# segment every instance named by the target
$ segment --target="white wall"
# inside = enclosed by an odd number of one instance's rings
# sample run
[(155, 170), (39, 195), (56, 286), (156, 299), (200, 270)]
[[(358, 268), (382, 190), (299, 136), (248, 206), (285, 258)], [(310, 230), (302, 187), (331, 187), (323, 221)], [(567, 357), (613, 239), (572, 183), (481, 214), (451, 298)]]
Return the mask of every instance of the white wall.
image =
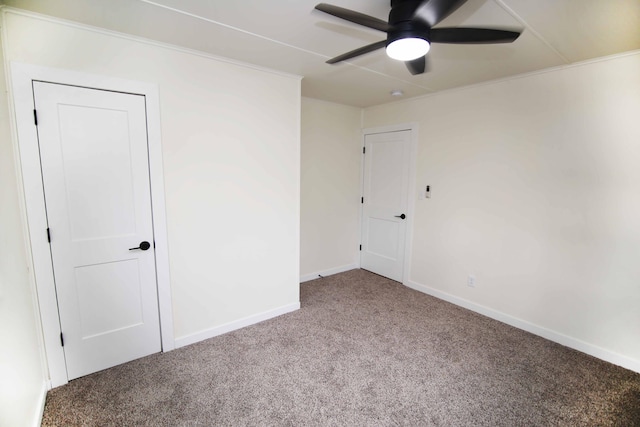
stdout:
[[(555, 338), (640, 371), (640, 93), (640, 52), (629, 55), (402, 102), (365, 109), (364, 127), (419, 121), (419, 143), (417, 163), (417, 188), (431, 184), (432, 199), (416, 200), (410, 279), (418, 287), (488, 311)], [(476, 275), (476, 288), (466, 286), (468, 274)]]
[(178, 346), (221, 332), (231, 324), (286, 308), (293, 309), (299, 304), (300, 78), (239, 65), (186, 51), (146, 42), (9, 9), (5, 11), (6, 60), (155, 83), (159, 86), (174, 326)]
[(25, 222), (21, 213), (16, 172), (16, 159), (10, 133), (9, 115), (4, 68), (0, 66), (0, 344), (0, 426), (8, 426), (35, 425), (39, 418), (44, 401), (45, 383), (45, 375), (43, 371), (41, 342), (36, 310), (36, 302), (28, 268), (27, 250), (25, 246)]
[(361, 125), (361, 109), (308, 98), (302, 98), (301, 153), (301, 248), (300, 267), (302, 280), (317, 278), (319, 274), (325, 275), (356, 268), (359, 262), (359, 230), (360, 212), (358, 202), (360, 195), (360, 165), (362, 154)]

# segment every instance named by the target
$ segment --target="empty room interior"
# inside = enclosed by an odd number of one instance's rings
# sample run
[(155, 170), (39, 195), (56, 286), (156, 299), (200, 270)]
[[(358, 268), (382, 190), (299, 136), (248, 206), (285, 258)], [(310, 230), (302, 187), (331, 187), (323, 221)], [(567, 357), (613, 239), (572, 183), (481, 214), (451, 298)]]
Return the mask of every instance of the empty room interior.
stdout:
[(335, 0), (328, 4), (315, 1), (127, 0), (0, 0), (0, 341), (0, 425), (640, 425), (640, 3), (636, 0)]

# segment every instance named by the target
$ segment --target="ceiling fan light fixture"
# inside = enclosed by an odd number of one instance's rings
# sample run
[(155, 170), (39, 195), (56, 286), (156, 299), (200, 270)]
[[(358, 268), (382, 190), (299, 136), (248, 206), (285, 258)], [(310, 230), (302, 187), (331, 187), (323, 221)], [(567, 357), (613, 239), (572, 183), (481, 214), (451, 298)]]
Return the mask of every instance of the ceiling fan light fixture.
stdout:
[(425, 39), (417, 37), (407, 37), (395, 40), (388, 44), (386, 48), (386, 53), (390, 58), (402, 61), (410, 61), (421, 57), (427, 54), (430, 48), (430, 43)]

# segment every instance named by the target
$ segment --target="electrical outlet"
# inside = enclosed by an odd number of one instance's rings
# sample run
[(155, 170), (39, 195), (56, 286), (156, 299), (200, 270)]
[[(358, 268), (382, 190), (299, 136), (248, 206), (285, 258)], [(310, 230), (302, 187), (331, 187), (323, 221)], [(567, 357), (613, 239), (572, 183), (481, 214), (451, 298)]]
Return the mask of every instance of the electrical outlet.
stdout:
[(470, 275), (468, 276), (467, 285), (470, 287), (475, 287), (476, 285), (476, 279), (474, 275)]

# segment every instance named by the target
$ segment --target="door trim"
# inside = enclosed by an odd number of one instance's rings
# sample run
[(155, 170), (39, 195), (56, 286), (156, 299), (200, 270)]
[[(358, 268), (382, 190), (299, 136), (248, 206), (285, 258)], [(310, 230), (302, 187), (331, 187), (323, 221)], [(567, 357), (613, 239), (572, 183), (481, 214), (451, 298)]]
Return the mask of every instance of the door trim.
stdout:
[(14, 115), (13, 140), (19, 154), (18, 177), (24, 188), (24, 211), (28, 226), (27, 246), (33, 282), (35, 286), (51, 387), (63, 385), (68, 382), (64, 352), (60, 342), (60, 327), (50, 250), (46, 235), (47, 224), (36, 128), (34, 124), (34, 105), (32, 85), (33, 80), (141, 95), (145, 96), (152, 210), (152, 215), (155, 243), (156, 268), (162, 351), (166, 352), (175, 348), (171, 302), (170, 278), (162, 161), (160, 114), (158, 88), (155, 84), (128, 80), (79, 72), (11, 62), (10, 71), (11, 90), (9, 94)]
[[(408, 220), (406, 226), (405, 247), (403, 267), (403, 276), (402, 283), (406, 286), (410, 281), (410, 269), (412, 256), (413, 238), (413, 230), (415, 207), (415, 202), (417, 197), (416, 188), (416, 167), (418, 135), (418, 122), (411, 122), (409, 123), (367, 128), (362, 129), (361, 144), (364, 150), (367, 135), (403, 131), (407, 130), (411, 131), (411, 137), (410, 158), (408, 167), (409, 171), (408, 199), (407, 214)], [(363, 152), (361, 159), (360, 176), (361, 194), (364, 194), (364, 161), (365, 157)], [(360, 204), (359, 226), (360, 242), (362, 242), (362, 223), (363, 205)], [(360, 267), (361, 252), (359, 252), (358, 259), (358, 266)]]

